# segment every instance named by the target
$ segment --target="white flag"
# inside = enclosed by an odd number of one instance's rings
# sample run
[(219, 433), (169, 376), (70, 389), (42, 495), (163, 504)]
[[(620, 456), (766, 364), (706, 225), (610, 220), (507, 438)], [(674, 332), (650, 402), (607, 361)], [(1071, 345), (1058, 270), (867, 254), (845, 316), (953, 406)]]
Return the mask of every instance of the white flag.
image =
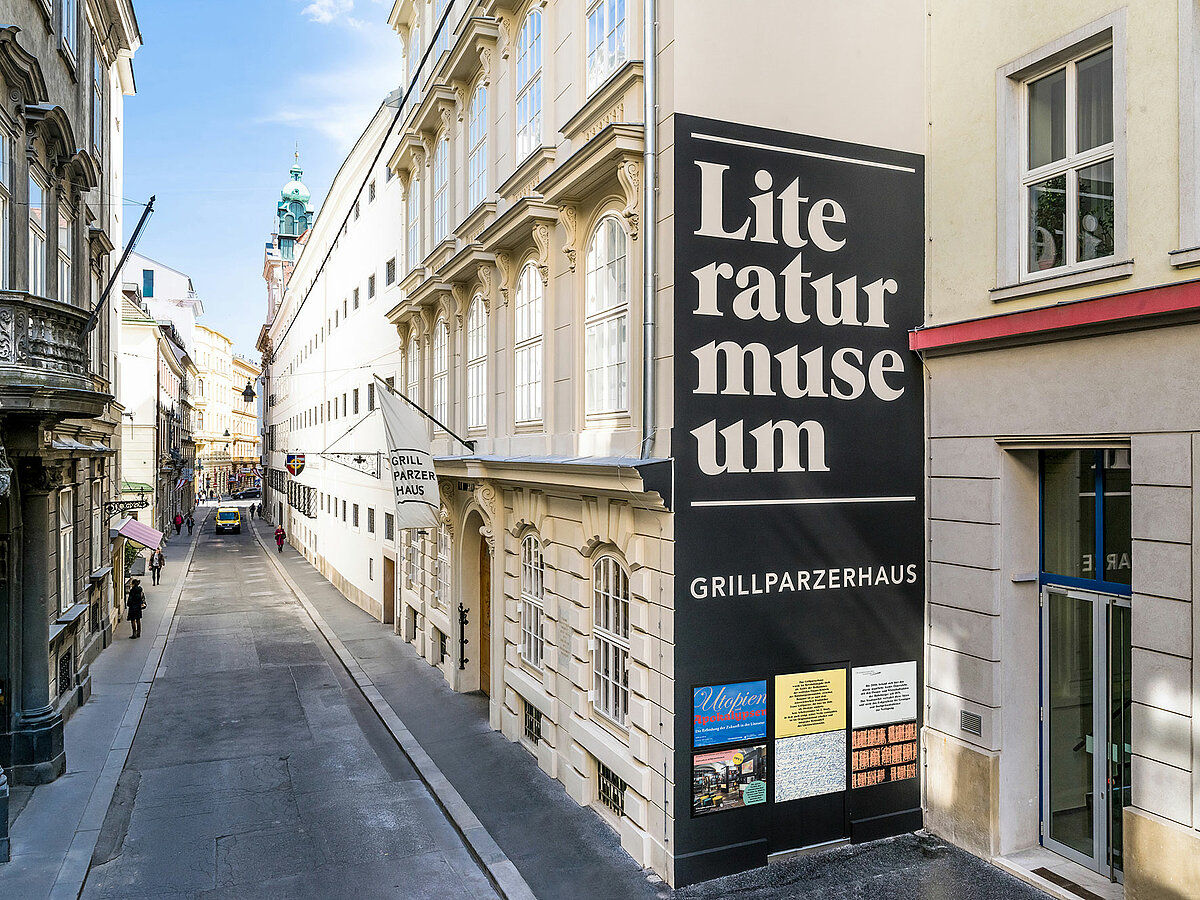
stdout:
[(377, 392), (384, 423), (388, 450), (387, 454), (392, 474), (397, 523), (399, 529), (435, 527), (438, 523), (437, 517), (440, 506), (438, 484), (431, 449), (431, 440), (427, 423), (407, 401), (395, 395), (381, 383)]

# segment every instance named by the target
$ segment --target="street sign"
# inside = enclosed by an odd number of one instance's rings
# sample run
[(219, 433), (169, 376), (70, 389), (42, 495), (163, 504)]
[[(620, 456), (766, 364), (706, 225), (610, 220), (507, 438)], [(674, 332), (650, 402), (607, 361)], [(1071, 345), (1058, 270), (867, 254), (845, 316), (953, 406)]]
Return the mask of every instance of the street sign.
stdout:
[(304, 470), (305, 464), (305, 454), (288, 454), (286, 457), (286, 469), (294, 476), (298, 476)]

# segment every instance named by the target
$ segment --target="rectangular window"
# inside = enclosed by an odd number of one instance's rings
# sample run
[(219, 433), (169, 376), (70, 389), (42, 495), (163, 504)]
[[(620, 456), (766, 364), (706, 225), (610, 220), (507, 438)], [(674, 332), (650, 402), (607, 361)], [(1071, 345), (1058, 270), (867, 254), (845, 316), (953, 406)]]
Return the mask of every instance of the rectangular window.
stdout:
[(468, 127), (468, 208), (473, 210), (485, 200), (487, 189), (487, 87), (480, 83), (475, 92), (470, 107)]
[(369, 580), (373, 580), (374, 576), (373, 571), (373, 565), (374, 561), (373, 557), (368, 557), (368, 576)]
[(144, 269), (142, 273), (143, 275), (143, 289), (142, 293), (144, 298), (154, 298), (154, 271), (151, 269)]
[(420, 220), (420, 181), (414, 177), (410, 184), (406, 205), (407, 209), (407, 262), (409, 272), (415, 269), (420, 265), (421, 257)]
[(353, 300), (353, 309), (357, 310), (359, 306), (360, 288), (354, 288), (352, 296)]
[(529, 535), (522, 541), (521, 564), (520, 609), (521, 643), (519, 652), (522, 659), (535, 668), (542, 668), (544, 648), (544, 563), (541, 544), (536, 535)]
[(347, 522), (347, 501), (342, 499), (341, 504), (341, 517), (343, 522)]
[(625, 782), (606, 766), (597, 760), (598, 776), (598, 795), (601, 803), (619, 816), (624, 816), (624, 797), (627, 786)]
[(74, 512), (74, 491), (70, 488), (64, 488), (58, 492), (59, 558), (59, 614), (63, 613), (74, 604), (75, 584)]
[(593, 684), (592, 701), (594, 709), (617, 724), (624, 725), (628, 714), (629, 606), (629, 587), (628, 574), (613, 556), (605, 556), (598, 559), (593, 568)]
[(373, 179), (369, 184), (368, 189), (368, 203), (374, 202), (376, 195), (376, 183)]
[(102, 65), (100, 48), (98, 42), (94, 41), (93, 46), (94, 65), (93, 69), (92, 104), (91, 114), (92, 118), (92, 143), (95, 159), (102, 166), (104, 125), (104, 69)]
[(348, 413), (348, 397), (347, 393), (343, 393), (341, 400), (341, 413), (344, 418)]
[(29, 179), (29, 218), (28, 222), (29, 240), (29, 292), (39, 296), (46, 296), (47, 284), (47, 225), (43, 189), (37, 178), (31, 173)]
[(384, 513), (384, 539), (387, 541), (394, 541), (395, 537), (395, 522), (394, 515), (390, 513)]
[(0, 127), (0, 288), (8, 288), (9, 231), (8, 227), (12, 198), (11, 190), (12, 182), (12, 174), (10, 169), (12, 144), (10, 135)]
[(1039, 275), (1114, 256), (1115, 201), (1114, 162), (1113, 49), (1108, 47), (1027, 82), (1026, 159), (1022, 180), (1026, 210), (1025, 274)]
[(435, 146), (433, 157), (433, 242), (435, 246), (447, 237), (448, 231), (449, 211), (449, 136), (445, 133)]
[(102, 512), (103, 504), (102, 485), (100, 479), (94, 479), (91, 486), (91, 539), (90, 546), (91, 550), (89, 568), (94, 571), (104, 566), (102, 534)]
[(535, 746), (539, 744), (541, 740), (542, 712), (527, 701), (523, 699), (524, 721), (523, 736)]
[(597, 89), (627, 58), (626, 23), (626, 0), (592, 0), (587, 11), (587, 90), (589, 94)]
[(352, 410), (355, 415), (359, 414), (359, 389), (355, 388), (352, 392)]
[(376, 293), (376, 276), (372, 273), (367, 280), (367, 298), (370, 299), (374, 298)]
[(367, 384), (367, 406), (368, 412), (375, 410), (375, 386), (373, 381)]
[(356, 199), (353, 209), (353, 219), (356, 221), (360, 218), (360, 203)]
[(396, 258), (394, 257), (388, 259), (385, 265), (385, 285), (390, 286), (395, 282), (396, 276)]
[(375, 508), (367, 507), (367, 531), (370, 535), (375, 533)]
[(436, 549), (437, 555), (434, 570), (434, 587), (433, 606), (448, 610), (451, 600), (451, 575), (450, 562), (451, 552), (450, 548), (451, 536), (449, 528), (445, 525), (439, 525), (436, 530)]
[(77, 15), (76, 0), (61, 0), (61, 27), (62, 41), (73, 61), (77, 54)]
[(1128, 449), (1044, 451), (1042, 455), (1042, 580), (1125, 593), (1131, 583), (1131, 554), (1130, 458)]
[(64, 198), (59, 204), (58, 227), (58, 299), (63, 303), (73, 304), (74, 296), (72, 289), (72, 249), (74, 226), (74, 219), (68, 216)]

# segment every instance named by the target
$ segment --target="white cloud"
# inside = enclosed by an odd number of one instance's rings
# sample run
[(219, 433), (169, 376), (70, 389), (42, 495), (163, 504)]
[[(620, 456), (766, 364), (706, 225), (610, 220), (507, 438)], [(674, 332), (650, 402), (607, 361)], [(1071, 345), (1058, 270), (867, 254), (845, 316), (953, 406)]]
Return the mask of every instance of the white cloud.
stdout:
[(348, 16), (354, 9), (354, 0), (312, 0), (301, 11), (303, 15), (318, 23), (327, 24), (344, 15)]

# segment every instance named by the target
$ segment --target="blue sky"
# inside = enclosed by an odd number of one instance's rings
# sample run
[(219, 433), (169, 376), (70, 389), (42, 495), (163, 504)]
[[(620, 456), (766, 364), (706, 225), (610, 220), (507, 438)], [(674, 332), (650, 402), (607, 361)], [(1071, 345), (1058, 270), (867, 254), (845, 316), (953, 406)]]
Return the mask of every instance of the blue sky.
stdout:
[[(392, 0), (138, 0), (135, 6), (144, 43), (133, 59), (138, 94), (124, 99), (125, 199), (141, 202), (156, 194), (155, 210), (137, 251), (190, 275), (206, 309), (202, 321), (232, 337), (237, 351), (257, 360), (254, 344), (265, 313), (265, 286), (261, 276), (264, 246), (273, 228), (275, 206), (299, 141), (304, 180), (318, 208), (341, 161), (387, 92), (396, 87), (401, 69), (399, 39), (385, 22)], [(125, 238), (131, 233), (141, 209), (125, 204)]]

